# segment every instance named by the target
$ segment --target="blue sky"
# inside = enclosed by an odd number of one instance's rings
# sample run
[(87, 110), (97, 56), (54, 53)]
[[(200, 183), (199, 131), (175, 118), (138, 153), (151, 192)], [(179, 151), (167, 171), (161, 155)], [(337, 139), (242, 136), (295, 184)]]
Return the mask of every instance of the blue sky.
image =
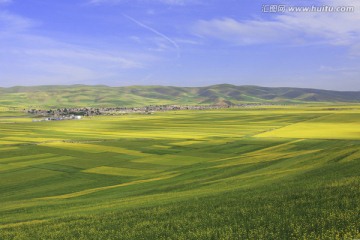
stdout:
[[(329, 0), (325, 1), (309, 0), (130, 0), (0, 0), (0, 86), (5, 87), (19, 85), (82, 84), (103, 84), (113, 86), (143, 85), (202, 86), (224, 83), (244, 85), (305, 87), (340, 90), (360, 90), (360, 2), (356, 0)], [(309, 13), (263, 13), (262, 6), (271, 4), (279, 4), (289, 6), (310, 5), (355, 6), (355, 12), (341, 13), (317, 12)]]

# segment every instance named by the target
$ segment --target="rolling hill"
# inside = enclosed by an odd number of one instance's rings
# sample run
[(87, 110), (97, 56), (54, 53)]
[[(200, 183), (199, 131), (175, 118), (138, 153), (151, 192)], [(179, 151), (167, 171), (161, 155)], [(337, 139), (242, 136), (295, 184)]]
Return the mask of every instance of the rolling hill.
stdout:
[(360, 102), (360, 91), (334, 91), (313, 89), (280, 87), (282, 88), (274, 88), (254, 86), (238, 86), (227, 84), (222, 84), (203, 87), (183, 87), (161, 86), (143, 86), (111, 87), (102, 85), (90, 86), (86, 85), (52, 86), (37, 86), (25, 87), (19, 86), (7, 88), (0, 88), (0, 105), (5, 106), (44, 107), (99, 106), (135, 106), (171, 104), (229, 104), (252, 103), (296, 103), (319, 102)]

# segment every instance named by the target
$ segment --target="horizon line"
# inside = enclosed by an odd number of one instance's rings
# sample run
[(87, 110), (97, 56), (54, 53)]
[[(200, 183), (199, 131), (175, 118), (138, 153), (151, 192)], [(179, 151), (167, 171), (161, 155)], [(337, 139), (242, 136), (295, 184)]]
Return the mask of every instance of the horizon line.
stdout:
[(6, 86), (0, 86), (0, 89), (21, 88), (43, 87), (72, 87), (76, 86), (97, 87), (117, 88), (138, 87), (166, 87), (187, 88), (202, 88), (226, 85), (237, 87), (250, 87), (271, 88), (288, 88), (297, 89), (318, 90), (328, 91), (341, 92), (360, 92), (360, 90), (338, 90), (321, 88), (307, 87), (299, 87), (281, 86), (271, 87), (267, 86), (255, 85), (246, 84), (242, 85), (238, 85), (227, 83), (220, 83), (218, 84), (214, 84), (199, 86), (186, 86), (164, 85), (133, 85), (115, 86), (111, 86), (103, 84), (58, 84), (60, 85), (55, 84), (33, 85), (17, 85), (5, 87)]

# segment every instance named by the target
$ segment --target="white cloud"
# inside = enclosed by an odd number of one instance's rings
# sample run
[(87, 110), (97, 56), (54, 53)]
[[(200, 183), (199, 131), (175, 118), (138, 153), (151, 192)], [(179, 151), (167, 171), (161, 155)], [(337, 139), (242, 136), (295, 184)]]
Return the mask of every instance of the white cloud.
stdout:
[[(180, 48), (178, 44), (172, 39), (168, 36), (161, 32), (160, 32), (152, 27), (149, 26), (127, 15), (124, 15), (125, 17), (139, 26), (153, 33), (157, 36), (164, 40), (171, 45), (176, 50), (177, 54), (177, 58), (181, 57), (180, 56)], [(162, 49), (163, 49), (167, 48), (166, 44), (164, 45), (161, 41), (160, 44)]]
[(231, 18), (224, 18), (220, 19), (215, 19), (208, 21), (202, 20), (198, 21), (194, 29), (194, 30), (197, 35), (211, 37), (231, 42), (237, 44), (255, 44), (273, 42), (277, 42), (283, 40), (287, 38), (295, 33), (292, 29), (280, 22), (270, 21), (254, 20), (244, 21), (240, 22)]
[(10, 85), (47, 84), (51, 84), (55, 83), (59, 84), (76, 83), (115, 79), (122, 75), (127, 71), (134, 69), (138, 70), (144, 68), (153, 63), (158, 61), (159, 59), (149, 54), (143, 53), (133, 50), (126, 50), (112, 46), (108, 48), (103, 44), (100, 46), (89, 43), (85, 46), (71, 43), (39, 34), (35, 34), (33, 30), (37, 25), (32, 20), (7, 12), (0, 12), (0, 47), (0, 85)]
[(194, 29), (194, 33), (201, 36), (214, 38), (241, 45), (251, 44), (274, 43), (290, 43), (294, 44), (309, 43), (318, 43), (336, 45), (344, 45), (349, 46), (360, 41), (360, 15), (359, 2), (355, 0), (347, 1), (332, 0), (327, 2), (326, 5), (341, 6), (356, 6), (355, 12), (347, 13), (328, 13), (324, 12), (304, 13), (288, 13), (276, 15), (269, 19), (255, 19), (238, 21), (232, 18), (224, 18), (208, 20), (201, 20), (196, 23)]
[(176, 38), (175, 41), (180, 44), (195, 45), (202, 45), (202, 42), (198, 41), (199, 40), (190, 39), (180, 38)]
[(6, 11), (0, 11), (0, 33), (17, 32), (24, 31), (28, 29), (37, 25), (38, 24), (37, 22), (32, 20), (18, 15), (12, 14)]
[(0, 0), (0, 5), (3, 4), (8, 4), (13, 2), (13, 0)]
[(319, 69), (320, 72), (327, 73), (335, 75), (342, 75), (342, 77), (345, 76), (354, 76), (358, 77), (360, 72), (359, 67), (357, 67), (351, 66), (353, 67), (347, 66), (331, 66), (322, 65)]
[(22, 52), (25, 54), (31, 56), (55, 58), (70, 61), (75, 59), (84, 61), (105, 62), (110, 66), (113, 66), (126, 69), (129, 68), (141, 68), (143, 65), (139, 62), (129, 59), (123, 57), (112, 53), (107, 53), (100, 51), (89, 50), (76, 48), (75, 49), (68, 47), (61, 49), (55, 48), (51, 48), (45, 49), (47, 48), (37, 49), (27, 49)]

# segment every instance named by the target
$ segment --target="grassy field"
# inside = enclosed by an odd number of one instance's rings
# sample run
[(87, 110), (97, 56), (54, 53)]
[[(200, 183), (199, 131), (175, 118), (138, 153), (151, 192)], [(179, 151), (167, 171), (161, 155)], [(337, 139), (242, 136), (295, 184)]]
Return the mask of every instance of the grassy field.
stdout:
[(133, 115), (113, 117), (96, 117), (70, 121), (33, 122), (29, 116), (3, 108), (0, 112), (0, 239), (337, 239), (355, 239), (360, 237), (360, 106), (313, 106), (274, 107), (199, 111), (185, 111), (158, 113), (151, 115)]

